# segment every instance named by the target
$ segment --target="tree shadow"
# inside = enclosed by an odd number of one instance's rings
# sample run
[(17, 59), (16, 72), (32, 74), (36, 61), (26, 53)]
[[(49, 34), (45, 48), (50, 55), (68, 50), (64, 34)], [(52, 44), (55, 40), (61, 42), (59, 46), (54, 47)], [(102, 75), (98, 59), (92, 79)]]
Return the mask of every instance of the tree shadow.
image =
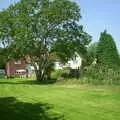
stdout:
[(53, 79), (49, 80), (46, 80), (42, 82), (40, 82), (36, 80), (31, 80), (19, 81), (21, 80), (17, 81), (11, 81), (9, 80), (4, 82), (0, 82), (0, 84), (9, 84), (14, 85), (21, 84), (34, 85), (39, 85), (39, 84), (43, 85), (52, 84), (56, 83), (57, 79)]
[(26, 81), (28, 80), (24, 81), (20, 81), (16, 82), (17, 81), (13, 81), (7, 80), (9, 81), (1, 82), (0, 83), (1, 84), (9, 84), (13, 85), (22, 84), (35, 85), (39, 84), (37, 81), (33, 80)]
[(54, 78), (50, 79), (48, 81), (48, 79), (41, 82), (38, 81), (38, 84), (43, 84), (41, 85), (49, 84), (53, 84), (57, 82), (57, 79), (52, 79)]
[(53, 113), (47, 112), (53, 108), (53, 107), (48, 104), (37, 103), (35, 104), (23, 102), (21, 102), (17, 100), (13, 97), (7, 97), (3, 98), (0, 98), (0, 120), (64, 120), (64, 116), (59, 114)]

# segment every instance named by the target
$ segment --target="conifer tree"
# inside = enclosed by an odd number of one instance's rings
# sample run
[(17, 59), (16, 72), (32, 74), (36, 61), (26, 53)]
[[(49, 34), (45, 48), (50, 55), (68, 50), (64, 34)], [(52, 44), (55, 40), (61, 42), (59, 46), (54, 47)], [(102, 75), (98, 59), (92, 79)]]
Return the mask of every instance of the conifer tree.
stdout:
[(103, 32), (102, 31), (100, 38), (97, 49), (97, 56), (98, 64), (101, 65), (105, 67), (106, 66), (110, 68), (116, 68), (120, 66), (120, 61), (119, 56), (115, 42), (113, 38), (110, 34), (108, 34), (106, 30)]

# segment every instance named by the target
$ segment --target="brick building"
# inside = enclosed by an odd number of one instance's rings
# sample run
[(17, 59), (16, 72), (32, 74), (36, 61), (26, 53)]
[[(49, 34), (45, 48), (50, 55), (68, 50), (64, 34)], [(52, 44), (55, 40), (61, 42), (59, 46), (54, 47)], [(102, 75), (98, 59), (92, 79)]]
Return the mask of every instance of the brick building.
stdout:
[(27, 75), (27, 69), (26, 71), (27, 64), (25, 60), (19, 60), (17, 61), (9, 61), (5, 66), (5, 72), (7, 76), (12, 76), (16, 75), (25, 76)]

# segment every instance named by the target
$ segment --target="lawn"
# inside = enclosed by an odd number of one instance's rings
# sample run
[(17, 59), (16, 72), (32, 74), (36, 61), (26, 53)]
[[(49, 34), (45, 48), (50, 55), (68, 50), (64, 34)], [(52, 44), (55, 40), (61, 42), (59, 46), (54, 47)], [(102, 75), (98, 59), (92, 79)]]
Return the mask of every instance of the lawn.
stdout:
[(14, 79), (12, 80), (0, 80), (0, 120), (120, 120), (120, 86), (102, 87), (90, 87), (80, 86), (78, 87), (74, 85), (60, 85), (56, 84), (52, 85), (38, 85), (35, 81), (18, 79)]

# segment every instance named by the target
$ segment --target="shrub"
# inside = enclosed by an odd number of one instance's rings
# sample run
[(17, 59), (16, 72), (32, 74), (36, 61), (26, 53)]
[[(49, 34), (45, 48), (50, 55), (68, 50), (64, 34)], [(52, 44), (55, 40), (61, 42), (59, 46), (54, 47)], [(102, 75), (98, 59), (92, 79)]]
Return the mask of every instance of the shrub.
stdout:
[(75, 78), (79, 79), (80, 77), (80, 73), (79, 69), (71, 69), (69, 73), (69, 77), (71, 78)]
[(107, 84), (120, 84), (120, 69), (116, 69), (100, 66), (96, 66), (98, 65), (90, 67), (88, 67), (84, 72), (86, 78), (87, 76), (87, 80), (88, 79), (94, 83)]
[(63, 79), (70, 78), (75, 78), (79, 79), (80, 75), (80, 73), (79, 69), (75, 69), (65, 68), (66, 69), (58, 70), (55, 71), (51, 74), (52, 78), (60, 79), (63, 78)]
[(56, 70), (51, 73), (51, 78), (56, 79), (60, 78), (61, 76), (64, 72), (63, 70)]

